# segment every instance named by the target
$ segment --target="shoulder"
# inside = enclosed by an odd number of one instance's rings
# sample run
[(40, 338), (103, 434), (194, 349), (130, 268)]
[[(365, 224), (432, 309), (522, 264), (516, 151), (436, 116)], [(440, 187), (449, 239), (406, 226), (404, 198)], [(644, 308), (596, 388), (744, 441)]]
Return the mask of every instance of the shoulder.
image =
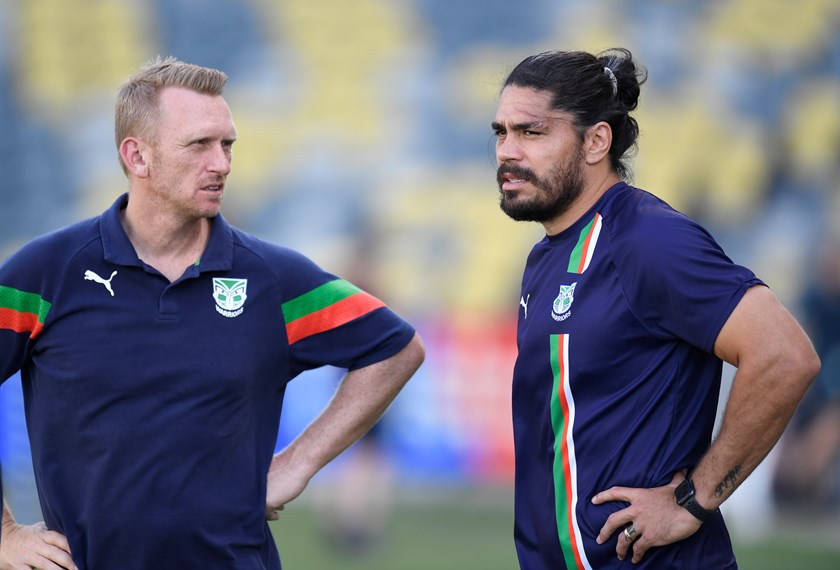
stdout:
[(232, 226), (234, 246), (236, 250), (237, 263), (255, 264), (272, 276), (283, 292), (283, 298), (289, 298), (299, 295), (330, 281), (338, 279), (338, 277), (324, 270), (315, 262), (304, 254), (293, 249), (264, 240)]
[(290, 268), (318, 267), (313, 261), (303, 254), (293, 249), (270, 242), (255, 236), (238, 228), (231, 226), (234, 246), (240, 255), (247, 255), (255, 257), (263, 261), (270, 267), (281, 268), (285, 274)]
[(99, 227), (99, 217), (94, 217), (62, 228), (35, 238), (23, 246), (6, 260), (3, 265), (10, 264), (20, 268), (29, 267), (38, 268), (41, 272), (46, 267), (55, 267), (71, 259), (79, 252), (95, 242), (101, 241), (101, 235)]
[(723, 255), (722, 250), (711, 234), (700, 224), (649, 192), (627, 185), (608, 202), (602, 214), (604, 226), (610, 237), (611, 247), (619, 263), (630, 262), (652, 267), (688, 256)]
[(57, 230), (34, 239), (25, 245), (0, 264), (0, 290), (13, 291), (34, 295), (42, 306), (49, 307), (56, 302), (69, 269), (80, 253), (93, 246), (101, 254), (101, 240), (97, 219), (95, 218)]

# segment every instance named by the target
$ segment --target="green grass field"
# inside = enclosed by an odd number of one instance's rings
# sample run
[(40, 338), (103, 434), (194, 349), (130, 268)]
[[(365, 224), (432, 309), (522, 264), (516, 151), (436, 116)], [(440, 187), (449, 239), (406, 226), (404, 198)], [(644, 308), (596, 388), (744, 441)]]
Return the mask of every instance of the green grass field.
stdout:
[[(486, 490), (482, 496), (469, 493), (448, 493), (445, 499), (401, 501), (394, 512), (384, 536), (377, 547), (365, 553), (353, 555), (337, 551), (319, 532), (318, 520), (312, 508), (306, 505), (290, 505), (272, 527), (285, 570), (512, 570), (518, 568), (512, 542), (512, 510), (504, 495), (487, 497)], [(735, 543), (740, 570), (840, 570), (840, 533), (834, 537), (817, 537), (801, 526), (791, 530), (788, 524), (780, 539), (743, 544)]]

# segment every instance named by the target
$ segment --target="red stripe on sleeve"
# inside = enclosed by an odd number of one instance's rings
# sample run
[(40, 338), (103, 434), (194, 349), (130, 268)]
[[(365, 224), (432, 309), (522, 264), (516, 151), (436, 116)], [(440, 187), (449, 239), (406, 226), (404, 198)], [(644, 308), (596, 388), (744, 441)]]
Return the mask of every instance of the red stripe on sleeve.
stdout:
[(581, 274), (586, 263), (586, 260), (588, 256), (590, 244), (591, 240), (599, 219), (600, 215), (597, 212), (591, 224), (590, 229), (585, 240), (582, 250), (580, 261), (576, 273)]
[(292, 344), (307, 337), (336, 328), (385, 305), (382, 301), (365, 292), (359, 292), (320, 310), (309, 314), (287, 324), (286, 327), (289, 343)]
[(4, 308), (0, 308), (0, 329), (9, 329), (15, 332), (29, 332), (32, 339), (36, 338), (43, 329), (43, 324), (38, 321), (38, 316), (33, 313), (25, 313), (10, 309)]

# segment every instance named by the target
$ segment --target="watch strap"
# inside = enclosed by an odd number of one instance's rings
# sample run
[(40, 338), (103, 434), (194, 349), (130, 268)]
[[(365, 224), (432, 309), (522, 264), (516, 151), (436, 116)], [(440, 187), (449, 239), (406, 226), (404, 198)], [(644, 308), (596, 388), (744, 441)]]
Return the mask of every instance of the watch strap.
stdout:
[(688, 477), (675, 489), (675, 497), (678, 504), (686, 509), (696, 518), (702, 522), (706, 522), (714, 516), (717, 510), (709, 510), (703, 507), (696, 501), (695, 494), (695, 488), (692, 480)]
[(693, 496), (692, 496), (681, 505), (693, 515), (702, 522), (705, 522), (712, 518), (717, 511), (715, 510), (710, 510), (706, 509), (699, 504)]

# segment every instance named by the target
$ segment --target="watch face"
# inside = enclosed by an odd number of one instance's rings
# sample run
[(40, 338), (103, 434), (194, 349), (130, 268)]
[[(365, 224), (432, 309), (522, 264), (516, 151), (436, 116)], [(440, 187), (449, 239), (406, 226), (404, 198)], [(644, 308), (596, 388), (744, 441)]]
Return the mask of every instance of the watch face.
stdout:
[(676, 500), (679, 505), (683, 505), (687, 501), (694, 496), (695, 492), (693, 485), (690, 479), (686, 479), (675, 489), (675, 496)]

